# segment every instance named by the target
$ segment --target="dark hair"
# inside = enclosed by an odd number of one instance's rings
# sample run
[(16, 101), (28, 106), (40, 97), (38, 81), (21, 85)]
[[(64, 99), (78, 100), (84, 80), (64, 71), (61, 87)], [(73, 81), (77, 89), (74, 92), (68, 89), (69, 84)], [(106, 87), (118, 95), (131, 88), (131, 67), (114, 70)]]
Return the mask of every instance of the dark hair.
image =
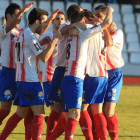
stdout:
[(68, 8), (67, 13), (67, 18), (70, 19), (73, 12), (77, 11), (81, 11), (80, 10), (81, 7), (75, 4), (73, 4)]
[(84, 16), (84, 15), (83, 11), (76, 11), (72, 13), (71, 18), (71, 23), (75, 23), (76, 22), (81, 21)]
[(20, 6), (16, 3), (12, 3), (6, 8), (5, 12), (5, 17), (7, 22), (7, 16), (6, 15), (9, 14), (12, 16), (15, 12), (15, 10), (18, 10), (16, 9), (20, 10)]
[(41, 23), (42, 16), (44, 15), (48, 16), (49, 15), (47, 11), (39, 8), (35, 8), (33, 9), (32, 9), (28, 16), (28, 20), (30, 25), (31, 25), (37, 20), (39, 20)]
[(63, 14), (65, 17), (65, 14), (61, 11), (60, 10), (58, 14)]
[(6, 17), (1, 17), (1, 20), (4, 20), (5, 18)]
[(85, 17), (89, 20), (91, 19), (89, 18), (93, 18), (93, 16), (92, 12), (86, 9), (84, 9), (83, 12)]
[(100, 6), (95, 7), (95, 10), (99, 10), (99, 8), (102, 12), (106, 12), (107, 6), (103, 5), (98, 5)]

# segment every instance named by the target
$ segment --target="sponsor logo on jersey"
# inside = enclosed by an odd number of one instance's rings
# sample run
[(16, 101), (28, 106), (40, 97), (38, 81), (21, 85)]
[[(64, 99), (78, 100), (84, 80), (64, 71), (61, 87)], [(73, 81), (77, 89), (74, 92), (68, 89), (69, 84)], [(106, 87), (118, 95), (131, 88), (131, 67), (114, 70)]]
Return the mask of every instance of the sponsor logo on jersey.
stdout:
[(8, 101), (9, 98), (12, 98), (12, 95), (10, 91), (8, 90), (6, 90), (4, 94), (5, 94), (5, 99), (6, 97)]
[(113, 96), (110, 100), (115, 100), (117, 99)]
[(40, 98), (43, 102), (44, 99), (44, 95), (43, 92), (39, 92), (38, 97), (39, 95), (39, 100)]
[(35, 43), (34, 46), (35, 47), (37, 51), (41, 50), (41, 47), (39, 43)]

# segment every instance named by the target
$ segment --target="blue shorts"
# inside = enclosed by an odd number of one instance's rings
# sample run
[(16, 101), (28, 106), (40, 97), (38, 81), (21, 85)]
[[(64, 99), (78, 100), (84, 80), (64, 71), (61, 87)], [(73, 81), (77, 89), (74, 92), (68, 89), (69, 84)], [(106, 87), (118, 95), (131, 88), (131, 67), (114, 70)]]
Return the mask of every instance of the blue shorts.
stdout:
[(104, 99), (106, 92), (107, 88), (107, 84), (108, 78), (102, 77), (91, 77), (88, 75), (87, 74), (84, 80), (84, 84), (83, 89), (84, 90), (83, 95), (83, 99), (82, 104), (86, 104), (99, 103), (104, 103)]
[(0, 101), (10, 101), (14, 100), (15, 95), (16, 91), (16, 87), (15, 76), (15, 69), (3, 67), (0, 73)]
[(16, 82), (17, 84), (17, 91), (14, 99), (14, 103), (12, 104), (19, 106), (24, 106), (39, 105), (44, 105), (44, 96), (41, 84), (40, 82), (27, 82), (20, 81)]
[[(65, 76), (62, 81), (62, 91), (64, 98), (64, 100), (62, 100), (63, 104), (63, 111), (67, 111), (68, 109), (73, 108), (77, 108), (81, 109), (82, 101), (83, 85), (83, 81), (82, 79), (71, 76)], [(65, 107), (65, 110), (64, 109)]]
[(47, 82), (43, 82), (44, 95), (44, 99), (47, 107), (51, 106), (49, 105), (54, 105), (55, 102), (51, 100), (48, 99), (49, 93), (51, 82), (52, 81), (45, 81)]
[(55, 68), (55, 70), (52, 80), (50, 87), (49, 98), (47, 99), (57, 102), (61, 102), (61, 83), (65, 73), (65, 67), (59, 67), (59, 66)]
[(123, 74), (120, 68), (116, 68), (118, 69), (108, 70), (108, 78), (109, 76), (108, 81), (108, 85), (106, 94), (105, 98), (105, 102), (112, 102), (117, 103), (119, 98), (123, 82)]

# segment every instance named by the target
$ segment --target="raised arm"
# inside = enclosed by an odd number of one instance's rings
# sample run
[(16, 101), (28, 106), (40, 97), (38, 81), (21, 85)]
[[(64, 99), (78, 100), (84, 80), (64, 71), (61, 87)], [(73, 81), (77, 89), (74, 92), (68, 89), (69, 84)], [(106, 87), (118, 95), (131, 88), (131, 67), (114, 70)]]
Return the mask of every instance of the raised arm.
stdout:
[(49, 27), (53, 19), (55, 19), (55, 18), (60, 11), (60, 9), (57, 9), (54, 13), (53, 12), (49, 18), (48, 18), (47, 22), (48, 26), (47, 24), (46, 28), (43, 29), (40, 35), (44, 34)]
[(74, 28), (75, 27), (80, 28), (82, 30), (86, 30), (86, 25), (82, 23), (72, 23), (74, 24), (67, 25), (61, 28), (60, 31), (62, 35), (62, 36), (68, 33), (70, 29)]
[(17, 23), (18, 21), (18, 19), (20, 19), (23, 13), (28, 11), (32, 6), (34, 3), (35, 5), (34, 1), (33, 3), (30, 3), (24, 6), (24, 8), (20, 10), (17, 14), (13, 16), (11, 20), (7, 23), (6, 28), (6, 33), (7, 33), (13, 29)]
[(112, 18), (113, 18), (112, 14), (114, 10), (113, 8), (108, 6), (106, 12), (106, 16), (104, 20), (101, 24), (101, 26), (102, 30), (103, 30), (110, 26), (111, 22), (112, 22)]

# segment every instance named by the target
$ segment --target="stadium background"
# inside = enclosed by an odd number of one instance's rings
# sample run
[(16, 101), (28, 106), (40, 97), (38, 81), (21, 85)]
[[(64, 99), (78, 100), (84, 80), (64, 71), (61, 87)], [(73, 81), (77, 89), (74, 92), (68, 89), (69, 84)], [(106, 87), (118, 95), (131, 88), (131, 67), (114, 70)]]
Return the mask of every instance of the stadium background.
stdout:
[[(98, 5), (103, 4), (108, 5), (114, 8), (113, 19), (113, 20), (117, 25), (118, 28), (123, 30), (124, 34), (124, 44), (123, 49), (122, 56), (125, 62), (125, 66), (122, 69), (122, 70), (124, 74), (124, 84), (131, 84), (140, 85), (140, 12), (140, 1), (138, 0), (126, 0), (128, 1), (122, 0), (103, 0), (105, 1), (97, 0), (62, 0), (58, 1), (50, 0), (51, 1), (43, 0), (0, 0), (0, 18), (4, 16), (5, 10), (5, 9), (11, 2), (18, 3), (21, 7), (21, 8), (26, 4), (33, 1), (36, 4), (32, 7), (38, 7), (47, 10), (49, 13), (49, 15), (58, 8), (66, 14), (66, 10), (71, 4), (76, 3), (74, 4), (79, 4), (82, 8), (87, 9), (93, 12), (95, 7)], [(26, 27), (28, 23), (28, 15), (30, 11), (29, 11), (22, 16), (22, 20), (20, 24), (20, 27)], [(52, 23), (47, 31), (47, 32), (51, 32), (53, 29)], [(39, 68), (41, 73), (42, 71), (42, 62), (40, 62)], [(82, 1), (86, 1), (87, 2), (82, 2)]]

